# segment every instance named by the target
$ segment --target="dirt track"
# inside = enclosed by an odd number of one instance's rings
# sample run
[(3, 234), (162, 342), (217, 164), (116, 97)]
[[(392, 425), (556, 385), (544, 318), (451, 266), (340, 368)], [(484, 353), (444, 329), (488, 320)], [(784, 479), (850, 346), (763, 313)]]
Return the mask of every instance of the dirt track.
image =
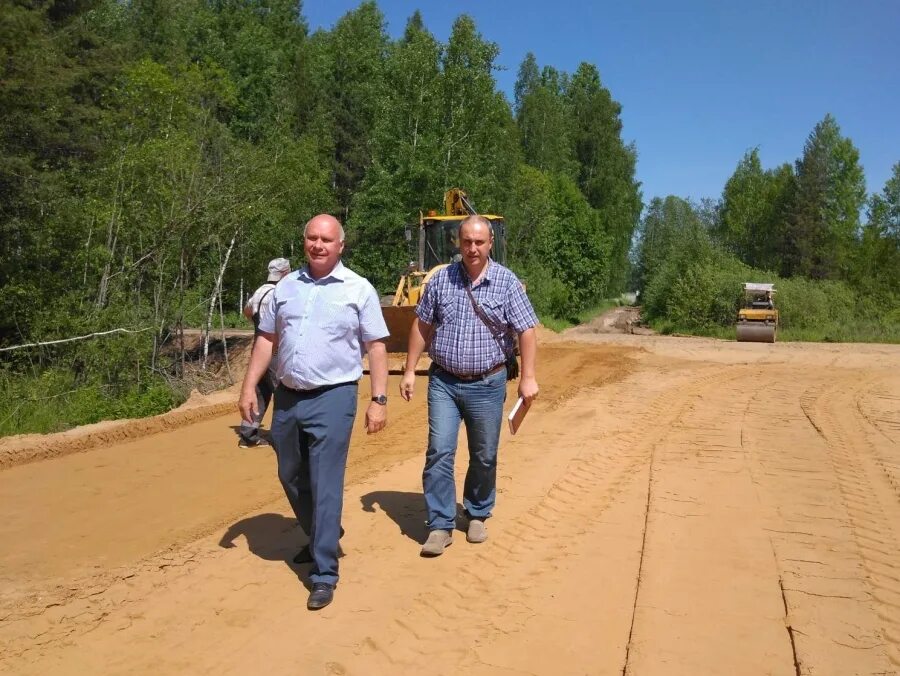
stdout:
[(539, 372), (541, 396), (518, 436), (501, 439), (499, 497), (487, 544), (469, 546), (460, 532), (445, 556), (428, 561), (417, 556), (424, 523), (420, 481), (425, 430), (424, 377), (413, 404), (391, 397), (389, 429), (371, 438), (358, 429), (351, 450), (344, 515), (346, 555), (335, 603), (317, 614), (306, 611), (305, 568), (285, 563), (304, 541), (278, 488), (271, 449), (239, 450), (233, 433), (237, 415), (185, 418), (181, 427), (24, 464), (0, 470), (0, 671), (19, 674), (193, 673), (348, 674), (900, 674), (900, 347), (875, 345), (739, 344), (711, 340), (593, 334), (589, 328), (541, 345)]

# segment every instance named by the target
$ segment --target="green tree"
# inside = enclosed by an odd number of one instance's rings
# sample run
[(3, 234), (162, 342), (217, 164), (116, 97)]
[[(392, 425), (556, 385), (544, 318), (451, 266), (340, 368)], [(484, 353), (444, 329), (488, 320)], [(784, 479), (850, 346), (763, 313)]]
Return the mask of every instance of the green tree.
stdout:
[(103, 115), (102, 102), (104, 91), (114, 82), (121, 67), (122, 48), (106, 39), (93, 23), (97, 2), (47, 3), (0, 2), (0, 133), (0, 261), (0, 344), (30, 336), (40, 309), (52, 304), (71, 287), (71, 253), (82, 239), (77, 216), (83, 212), (84, 178), (81, 169), (90, 164), (103, 147), (105, 139), (98, 131)]
[(299, 64), (305, 47), (306, 25), (299, 13), (300, 5), (292, 0), (267, 0), (250, 2), (231, 0), (217, 4), (215, 50), (206, 49), (227, 72), (236, 89), (236, 96), (232, 126), (239, 136), (258, 141), (265, 137), (268, 131), (288, 123), (295, 110), (287, 96), (309, 83), (293, 79), (303, 74)]
[(310, 127), (317, 128), (331, 139), (333, 182), (342, 220), (347, 220), (352, 199), (371, 164), (372, 138), (381, 107), (385, 85), (385, 65), (388, 53), (389, 39), (386, 32), (384, 17), (374, 1), (366, 1), (340, 19), (332, 31), (314, 34), (308, 55), (311, 82), (319, 98), (312, 105)]
[(530, 52), (521, 65), (515, 87), (516, 117), (524, 158), (527, 163), (543, 171), (563, 173), (573, 178), (577, 175), (577, 165), (575, 161), (572, 136), (572, 115), (564, 94), (568, 81), (568, 76), (547, 65), (539, 75), (536, 59)]
[(675, 283), (691, 265), (709, 262), (715, 258), (716, 250), (706, 226), (697, 211), (696, 207), (686, 200), (673, 196), (669, 196), (664, 199), (654, 198), (651, 202), (639, 230), (636, 279), (640, 289), (643, 309), (649, 318), (662, 318), (666, 316), (667, 308)]
[(869, 201), (868, 212), (868, 222), (863, 229), (860, 246), (855, 263), (853, 279), (855, 285), (865, 293), (875, 298), (884, 305), (895, 310), (900, 306), (900, 161), (892, 167), (892, 176), (887, 180), (881, 193), (872, 195)]
[(641, 188), (635, 178), (637, 152), (634, 146), (627, 145), (622, 141), (621, 105), (614, 101), (609, 90), (602, 86), (599, 72), (594, 65), (582, 62), (568, 84), (567, 95), (571, 112), (575, 155), (579, 168), (578, 183), (589, 204), (599, 212), (599, 221), (606, 234), (610, 248), (607, 253), (612, 290), (623, 291), (628, 275), (628, 254), (642, 208)]
[(405, 239), (404, 227), (417, 223), (419, 211), (439, 201), (444, 189), (440, 147), (443, 107), (440, 102), (443, 91), (440, 61), (442, 50), (440, 43), (422, 26), (421, 17), (417, 12), (408, 22), (403, 39), (391, 46), (385, 67), (385, 87), (379, 104), (383, 114), (379, 115), (373, 135), (372, 163), (359, 190), (354, 196), (349, 232), (350, 256), (354, 265), (371, 277), (379, 287), (386, 291), (394, 285), (401, 271), (415, 257)]
[(780, 270), (787, 211), (794, 189), (793, 170), (786, 164), (774, 170), (763, 171), (759, 157), (758, 149), (754, 148), (743, 156), (735, 171), (726, 183), (723, 193), (719, 220), (716, 229), (716, 235), (727, 250), (733, 253), (745, 264), (762, 269)]
[(441, 181), (444, 187), (460, 186), (468, 190), (481, 212), (496, 211), (504, 204), (518, 157), (518, 135), (509, 105), (497, 88), (493, 75), (494, 63), (499, 52), (497, 44), (484, 40), (470, 16), (462, 15), (454, 22), (449, 40), (442, 54), (442, 90), (439, 102), (442, 112), (437, 162), (441, 165)]
[(796, 164), (796, 183), (786, 236), (786, 253), (784, 271), (787, 275), (798, 275), (820, 279), (841, 279), (847, 276), (859, 228), (859, 214), (865, 199), (865, 181), (857, 150), (849, 139), (841, 136), (838, 124), (830, 114), (815, 126), (805, 145), (803, 156)]

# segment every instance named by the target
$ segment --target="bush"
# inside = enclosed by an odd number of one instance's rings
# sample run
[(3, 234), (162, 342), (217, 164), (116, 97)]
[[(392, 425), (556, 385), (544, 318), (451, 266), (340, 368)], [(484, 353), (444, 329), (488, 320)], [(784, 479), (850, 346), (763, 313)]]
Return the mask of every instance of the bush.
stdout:
[(562, 319), (570, 319), (577, 310), (572, 300), (566, 284), (554, 276), (544, 267), (539, 265), (529, 265), (522, 272), (520, 276), (526, 287), (527, 294), (537, 314)]
[(741, 304), (743, 283), (748, 281), (771, 282), (775, 284), (780, 327), (779, 340), (792, 340), (838, 342), (900, 342), (900, 308), (885, 307), (875, 298), (858, 294), (844, 282), (811, 280), (803, 278), (780, 279), (772, 273), (747, 267), (732, 257), (724, 254), (711, 261), (689, 264), (681, 271), (674, 265), (668, 265), (652, 280), (645, 295), (653, 303), (646, 315), (659, 333), (689, 333), (721, 337), (727, 337)]
[(747, 267), (722, 255), (722, 260), (691, 265), (674, 283), (666, 304), (666, 316), (677, 326), (693, 331), (708, 331), (717, 326), (725, 326), (733, 324), (742, 293), (742, 284), (747, 274)]
[(829, 327), (851, 326), (865, 315), (866, 304), (860, 302), (854, 292), (843, 283), (832, 281), (815, 281), (802, 278), (794, 278), (779, 281), (777, 299), (780, 324), (785, 329), (809, 329)]
[(76, 426), (114, 419), (144, 417), (168, 411), (181, 403), (184, 398), (161, 380), (154, 380), (122, 389), (101, 382), (77, 383), (74, 373), (58, 369), (48, 369), (35, 377), (17, 375), (6, 372), (0, 373), (0, 387), (3, 393), (0, 399), (0, 436), (28, 433), (46, 433), (62, 431)]

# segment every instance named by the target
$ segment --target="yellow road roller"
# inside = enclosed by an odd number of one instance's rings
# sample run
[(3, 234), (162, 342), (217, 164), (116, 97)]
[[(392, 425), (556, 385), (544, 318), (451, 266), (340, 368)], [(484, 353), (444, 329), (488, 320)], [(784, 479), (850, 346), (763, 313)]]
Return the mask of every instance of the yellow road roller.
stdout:
[(746, 282), (744, 286), (744, 293), (743, 306), (739, 309), (736, 327), (737, 342), (756, 342), (775, 343), (778, 325), (778, 312), (775, 307), (774, 300), (775, 291), (774, 284), (764, 283)]

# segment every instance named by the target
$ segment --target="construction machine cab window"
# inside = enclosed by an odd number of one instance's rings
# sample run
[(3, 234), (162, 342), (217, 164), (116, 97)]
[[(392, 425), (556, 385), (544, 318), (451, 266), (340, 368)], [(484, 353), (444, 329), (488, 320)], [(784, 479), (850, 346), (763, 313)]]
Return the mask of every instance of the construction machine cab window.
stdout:
[[(459, 247), (458, 235), (459, 227), (465, 218), (453, 219), (439, 218), (426, 218), (423, 221), (425, 236), (424, 269), (428, 270), (453, 260), (458, 253)], [(506, 261), (506, 249), (505, 226), (502, 218), (489, 219), (494, 233), (494, 241), (490, 257), (503, 265)]]

